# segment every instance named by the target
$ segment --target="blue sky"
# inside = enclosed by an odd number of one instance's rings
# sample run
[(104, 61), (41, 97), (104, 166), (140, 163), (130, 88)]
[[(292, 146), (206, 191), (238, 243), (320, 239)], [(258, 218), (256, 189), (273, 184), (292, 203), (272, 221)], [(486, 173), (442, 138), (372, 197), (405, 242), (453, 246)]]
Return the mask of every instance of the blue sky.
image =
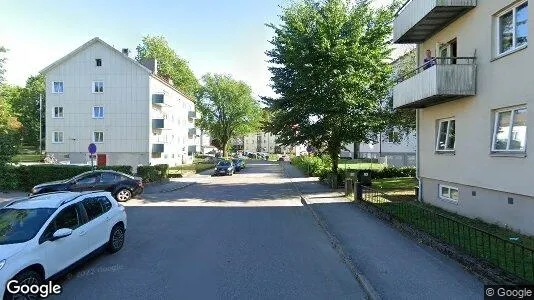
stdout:
[[(96, 36), (117, 48), (130, 48), (135, 55), (135, 48), (145, 35), (164, 35), (177, 54), (188, 61), (194, 73), (199, 77), (207, 72), (220, 73), (229, 73), (237, 79), (246, 81), (253, 89), (255, 95), (273, 95), (269, 85), (270, 74), (267, 69), (266, 57), (264, 53), (270, 46), (268, 41), (272, 36), (272, 30), (266, 27), (265, 23), (278, 23), (279, 5), (287, 4), (289, 0), (229, 0), (225, 1), (209, 0), (142, 1), (138, 0), (120, 1), (67, 1), (63, 0), (47, 1), (9, 0), (10, 4), (4, 4), (0, 13), (0, 44), (8, 48), (7, 77), (8, 83), (22, 85), (30, 75), (37, 74), (40, 70)], [(374, 0), (380, 5), (391, 0)]]

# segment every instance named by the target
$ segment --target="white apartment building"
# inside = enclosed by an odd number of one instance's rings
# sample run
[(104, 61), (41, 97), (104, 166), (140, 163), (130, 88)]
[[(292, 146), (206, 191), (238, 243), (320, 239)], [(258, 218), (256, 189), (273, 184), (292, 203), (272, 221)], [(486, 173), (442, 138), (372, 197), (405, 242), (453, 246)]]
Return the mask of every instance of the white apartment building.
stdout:
[[(394, 21), (394, 42), (401, 44), (416, 43), (419, 68), (394, 87), (394, 106), (398, 108), (417, 108), (417, 175), (420, 181), (420, 196), (421, 200), (457, 213), (515, 229), (530, 235), (534, 235), (534, 184), (534, 147), (528, 147), (528, 141), (534, 141), (534, 131), (527, 128), (534, 126), (534, 119), (528, 116), (534, 102), (534, 78), (531, 73), (534, 68), (534, 52), (528, 45), (529, 34), (533, 25), (529, 21), (532, 12), (528, 9), (528, 1), (505, 0), (493, 1), (459, 0), (413, 0), (407, 2)], [(428, 49), (436, 60), (426, 65), (424, 59)]]
[(292, 147), (288, 147), (277, 144), (277, 137), (271, 133), (265, 132), (260, 132), (243, 137), (243, 146), (244, 152), (251, 152), (274, 153), (278, 151), (283, 153), (287, 153), (292, 151)]
[(98, 38), (94, 38), (41, 71), (46, 78), (46, 152), (54, 155), (60, 161), (67, 161), (73, 164), (88, 163), (90, 159), (88, 148), (89, 143), (95, 143), (97, 147), (96, 161), (98, 165), (145, 165), (168, 164), (174, 166), (191, 161), (190, 155), (201, 142), (199, 129), (195, 127), (195, 120), (198, 116), (193, 102), (173, 86), (171, 81), (158, 77), (156, 60), (147, 60), (142, 64), (129, 57), (128, 50), (119, 51)]

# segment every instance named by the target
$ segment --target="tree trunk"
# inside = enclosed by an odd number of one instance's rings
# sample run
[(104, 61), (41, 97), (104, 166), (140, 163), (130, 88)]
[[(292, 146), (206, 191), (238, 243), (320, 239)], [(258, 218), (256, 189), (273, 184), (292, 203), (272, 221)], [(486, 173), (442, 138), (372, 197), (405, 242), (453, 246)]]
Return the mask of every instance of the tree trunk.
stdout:
[(226, 158), (227, 156), (227, 140), (226, 142), (222, 142), (223, 158)]

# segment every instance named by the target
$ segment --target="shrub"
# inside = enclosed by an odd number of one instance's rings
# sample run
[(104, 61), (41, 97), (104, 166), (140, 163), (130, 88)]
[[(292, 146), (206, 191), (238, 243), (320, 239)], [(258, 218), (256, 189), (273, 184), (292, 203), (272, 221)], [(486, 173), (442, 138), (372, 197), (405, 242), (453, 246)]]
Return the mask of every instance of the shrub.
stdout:
[(306, 175), (314, 177), (319, 176), (324, 172), (323, 169), (327, 170), (331, 168), (331, 163), (330, 159), (324, 156), (323, 157), (315, 156), (299, 156), (291, 159), (291, 163), (303, 171)]
[(137, 169), (137, 176), (142, 177), (144, 182), (147, 183), (162, 180), (168, 178), (168, 172), (169, 166), (166, 164), (160, 164), (162, 165), (146, 166), (139, 166)]

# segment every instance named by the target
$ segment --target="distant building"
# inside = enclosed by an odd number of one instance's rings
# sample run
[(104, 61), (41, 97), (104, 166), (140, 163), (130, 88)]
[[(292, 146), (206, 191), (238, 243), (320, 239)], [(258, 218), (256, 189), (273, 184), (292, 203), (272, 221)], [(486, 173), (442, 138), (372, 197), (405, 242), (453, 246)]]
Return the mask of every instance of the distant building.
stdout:
[(243, 137), (243, 148), (245, 152), (254, 152), (277, 153), (287, 153), (292, 152), (294, 147), (283, 146), (277, 143), (277, 136), (270, 133), (264, 132), (260, 132)]
[(201, 138), (201, 132), (195, 125), (195, 121), (199, 116), (195, 109), (193, 101), (173, 86), (170, 80), (159, 77), (157, 61), (149, 60), (140, 63), (129, 57), (129, 49), (117, 50), (97, 37), (88, 42), (42, 70), (46, 78), (46, 152), (54, 155), (59, 160), (77, 164), (89, 162), (88, 144), (93, 143), (97, 144), (96, 165), (130, 165), (134, 167), (141, 165), (167, 164), (174, 166), (191, 161), (191, 154), (200, 151), (201, 144), (206, 144), (205, 137)]

